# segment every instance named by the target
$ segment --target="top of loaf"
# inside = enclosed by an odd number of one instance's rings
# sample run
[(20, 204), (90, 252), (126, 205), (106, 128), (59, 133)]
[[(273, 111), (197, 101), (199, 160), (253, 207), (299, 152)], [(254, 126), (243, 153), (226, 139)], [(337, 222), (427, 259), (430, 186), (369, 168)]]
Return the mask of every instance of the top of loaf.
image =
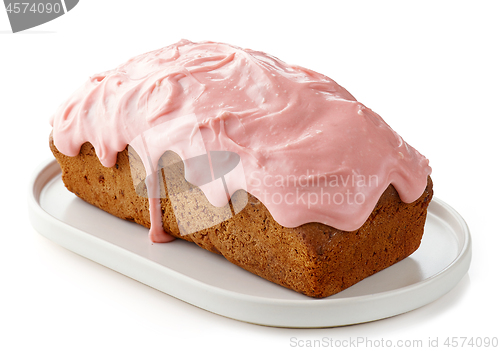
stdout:
[(212, 169), (212, 182), (201, 186), (209, 201), (221, 207), (236, 190), (244, 189), (262, 201), (277, 222), (286, 227), (295, 227), (308, 222), (320, 222), (342, 230), (355, 230), (364, 223), (389, 184), (393, 184), (404, 202), (413, 202), (424, 192), (431, 169), (426, 158), (410, 146), (375, 113), (360, 103), (348, 92), (331, 79), (314, 71), (285, 63), (265, 53), (214, 42), (193, 43), (182, 39), (176, 44), (135, 57), (114, 69), (94, 75), (63, 104), (51, 118), (54, 142), (59, 151), (69, 156), (77, 156), (82, 144), (88, 141), (93, 145), (102, 164), (108, 167), (115, 165), (117, 154), (131, 144), (150, 165), (148, 173), (154, 172), (163, 153), (168, 150), (176, 152), (185, 162), (188, 180), (196, 184), (198, 177), (186, 160), (216, 150), (239, 154), (239, 171), (226, 174), (223, 178), (226, 192), (221, 193)]

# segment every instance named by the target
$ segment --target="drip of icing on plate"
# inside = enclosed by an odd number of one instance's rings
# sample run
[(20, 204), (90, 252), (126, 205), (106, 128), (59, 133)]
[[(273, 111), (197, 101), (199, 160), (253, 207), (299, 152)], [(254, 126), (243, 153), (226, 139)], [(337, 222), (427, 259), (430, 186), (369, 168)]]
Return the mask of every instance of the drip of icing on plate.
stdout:
[[(388, 185), (392, 183), (405, 203), (414, 202), (425, 189), (431, 169), (426, 158), (410, 146), (375, 113), (360, 103), (348, 92), (328, 77), (305, 68), (287, 64), (274, 57), (261, 52), (213, 42), (195, 43), (182, 39), (176, 44), (135, 57), (114, 69), (93, 76), (64, 103), (51, 118), (55, 146), (66, 156), (77, 156), (82, 144), (88, 141), (93, 145), (102, 164), (108, 168), (115, 164), (117, 154), (130, 144), (138, 153), (152, 182), (160, 158), (167, 149), (177, 153), (185, 163), (187, 180), (197, 184), (196, 168), (190, 169), (188, 159), (215, 151), (223, 151), (239, 154), (244, 177), (240, 171), (225, 177), (226, 193), (208, 183), (201, 187), (210, 203), (219, 207), (226, 205), (230, 196), (239, 189), (244, 189), (259, 199), (268, 209), (276, 221), (286, 227), (294, 227), (311, 222), (319, 222), (346, 231), (356, 230), (365, 222)], [(163, 231), (157, 189), (151, 184), (147, 191), (150, 199), (151, 226), (150, 237), (153, 242), (165, 242), (173, 239)]]

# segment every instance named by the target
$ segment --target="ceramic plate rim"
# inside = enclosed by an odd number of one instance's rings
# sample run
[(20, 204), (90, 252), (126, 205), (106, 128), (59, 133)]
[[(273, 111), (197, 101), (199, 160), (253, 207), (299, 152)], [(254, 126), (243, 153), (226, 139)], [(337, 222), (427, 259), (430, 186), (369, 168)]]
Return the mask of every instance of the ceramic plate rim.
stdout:
[[(288, 300), (276, 298), (248, 295), (214, 286), (184, 275), (171, 268), (150, 262), (163, 268), (151, 266), (150, 269), (162, 269), (186, 286), (196, 285), (206, 293), (211, 293), (209, 300), (204, 302), (197, 298), (184, 298), (171, 291), (167, 291), (124, 272), (74, 249), (71, 245), (48, 233), (46, 227), (57, 228), (79, 237), (79, 240), (85, 240), (92, 245), (99, 245), (106, 250), (112, 250), (117, 256), (129, 254), (140, 256), (72, 226), (54, 217), (40, 206), (40, 198), (43, 188), (61, 172), (55, 159), (48, 159), (40, 164), (32, 174), (29, 185), (28, 198), (29, 216), (33, 227), (42, 235), (64, 247), (143, 283), (189, 303), (209, 311), (231, 318), (251, 323), (272, 326), (302, 328), (328, 327), (361, 323), (389, 317), (416, 309), (439, 298), (453, 288), (467, 272), (471, 262), (471, 241), (470, 232), (464, 219), (449, 205), (443, 201), (434, 197), (429, 208), (430, 213), (437, 216), (435, 212), (443, 211), (454, 220), (462, 232), (463, 240), (459, 245), (459, 252), (451, 263), (435, 274), (411, 285), (387, 291), (362, 296), (346, 297), (335, 299)], [(365, 306), (391, 298), (396, 298), (407, 295), (409, 296), (427, 287), (440, 287), (425, 299), (420, 298), (418, 303), (408, 304), (403, 308), (394, 308), (385, 312), (377, 311), (360, 316), (342, 318), (318, 316), (309, 320), (298, 321), (296, 315), (320, 308), (326, 312), (342, 311)], [(271, 308), (285, 316), (270, 318), (258, 313)], [(229, 305), (224, 308), (214, 308), (210, 306), (224, 301)], [(255, 313), (244, 312), (249, 308), (254, 309)], [(447, 280), (443, 285), (438, 280)], [(92, 237), (82, 239), (82, 235)], [(291, 321), (290, 315), (295, 316)], [(147, 265), (147, 261), (141, 264)]]

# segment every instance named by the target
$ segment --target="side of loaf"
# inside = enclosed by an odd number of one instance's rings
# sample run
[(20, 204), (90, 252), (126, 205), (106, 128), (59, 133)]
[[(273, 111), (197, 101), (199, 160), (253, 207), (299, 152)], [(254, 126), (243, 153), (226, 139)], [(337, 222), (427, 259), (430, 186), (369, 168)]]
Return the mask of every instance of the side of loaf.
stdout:
[[(214, 226), (181, 236), (174, 209), (167, 193), (161, 200), (162, 218), (164, 230), (175, 237), (190, 241), (201, 247), (214, 253), (223, 255), (227, 260), (270, 281), (312, 297), (321, 298), (337, 293), (407, 257), (418, 248), (423, 234), (428, 206), (433, 194), (431, 180), (429, 176), (427, 187), (421, 196), (413, 203), (403, 203), (392, 184), (386, 189), (365, 224), (356, 231), (342, 231), (320, 223), (308, 223), (295, 228), (283, 227), (276, 222), (267, 209), (257, 198), (241, 190), (234, 194), (232, 200), (239, 196), (248, 196), (247, 206), (234, 216)], [(132, 176), (127, 148), (119, 153), (114, 167), (104, 167), (99, 160), (93, 146), (88, 142), (82, 145), (80, 152), (76, 157), (68, 157), (57, 150), (51, 136), (50, 147), (61, 168), (63, 182), (68, 189), (82, 199), (117, 217), (135, 222), (145, 227), (150, 228), (150, 217), (147, 197), (139, 195)], [(182, 211), (192, 213), (211, 205), (201, 192), (187, 192)]]

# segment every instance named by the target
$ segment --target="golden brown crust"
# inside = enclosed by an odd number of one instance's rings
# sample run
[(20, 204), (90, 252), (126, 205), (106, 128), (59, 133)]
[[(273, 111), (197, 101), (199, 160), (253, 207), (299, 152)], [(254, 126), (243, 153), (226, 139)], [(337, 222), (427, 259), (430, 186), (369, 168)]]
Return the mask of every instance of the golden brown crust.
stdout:
[[(308, 223), (296, 228), (285, 228), (277, 223), (263, 204), (253, 196), (241, 190), (233, 196), (232, 201), (247, 197), (248, 202), (243, 210), (225, 221), (206, 229), (199, 230), (191, 234), (181, 235), (176, 216), (185, 213), (202, 221), (208, 215), (199, 209), (216, 210), (197, 189), (184, 182), (176, 185), (190, 190), (182, 193), (185, 198), (174, 212), (168, 193), (161, 201), (164, 230), (174, 236), (192, 242), (212, 252), (223, 255), (229, 261), (268, 280), (312, 297), (325, 297), (339, 292), (367, 277), (407, 257), (419, 247), (425, 224), (427, 209), (433, 194), (430, 176), (427, 187), (419, 199), (409, 204), (402, 202), (391, 184), (381, 197), (369, 218), (362, 227), (355, 231), (346, 232), (318, 223)], [(129, 156), (127, 148), (118, 154), (116, 166), (108, 168), (101, 165), (91, 144), (86, 142), (81, 148), (80, 154), (74, 157), (65, 156), (57, 150), (50, 137), (50, 147), (62, 170), (62, 178), (67, 188), (84, 200), (118, 217), (135, 222), (150, 228), (148, 197), (139, 196), (131, 174), (141, 174), (142, 170), (130, 171)]]

